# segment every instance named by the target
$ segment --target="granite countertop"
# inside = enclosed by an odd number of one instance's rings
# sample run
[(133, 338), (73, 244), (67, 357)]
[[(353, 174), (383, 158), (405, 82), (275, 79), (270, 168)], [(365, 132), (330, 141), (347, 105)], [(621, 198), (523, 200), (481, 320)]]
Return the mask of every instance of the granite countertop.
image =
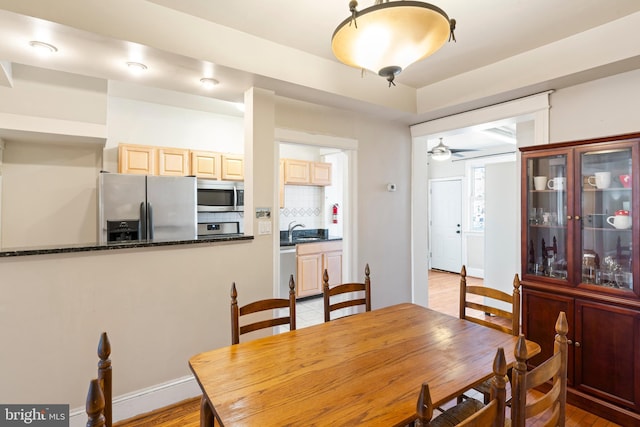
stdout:
[(196, 239), (185, 240), (161, 241), (140, 241), (105, 243), (107, 244), (90, 243), (73, 245), (43, 246), (30, 248), (28, 247), (0, 249), (0, 258), (6, 257), (66, 253), (125, 249), (166, 246), (170, 246), (192, 244), (209, 244), (219, 242), (253, 240), (255, 236), (234, 234), (228, 235), (208, 236)]
[(292, 240), (289, 242), (288, 235), (288, 230), (280, 231), (280, 247), (294, 246), (298, 244), (311, 243), (315, 243), (327, 241), (338, 241), (342, 240), (342, 237), (334, 236), (330, 236), (327, 229), (297, 229), (292, 231)]

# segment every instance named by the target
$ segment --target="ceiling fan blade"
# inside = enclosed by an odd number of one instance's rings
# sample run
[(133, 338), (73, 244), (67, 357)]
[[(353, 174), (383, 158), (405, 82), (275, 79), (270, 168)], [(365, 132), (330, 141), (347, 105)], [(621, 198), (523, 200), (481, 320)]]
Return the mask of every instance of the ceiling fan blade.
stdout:
[(480, 151), (477, 149), (460, 149), (450, 148), (450, 151), (453, 153), (465, 152)]

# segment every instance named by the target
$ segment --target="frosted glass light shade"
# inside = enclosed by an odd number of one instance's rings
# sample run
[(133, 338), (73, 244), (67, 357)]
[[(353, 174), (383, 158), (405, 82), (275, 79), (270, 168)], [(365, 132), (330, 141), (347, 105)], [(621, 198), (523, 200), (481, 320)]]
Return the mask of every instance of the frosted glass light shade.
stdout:
[(356, 13), (355, 23), (350, 16), (335, 29), (332, 39), (332, 49), (334, 54), (341, 62), (354, 67), (366, 69), (387, 77), (391, 71), (395, 75), (410, 65), (436, 52), (448, 39), (451, 32), (451, 22), (445, 12), (433, 5), (418, 1), (397, 1), (377, 4)]

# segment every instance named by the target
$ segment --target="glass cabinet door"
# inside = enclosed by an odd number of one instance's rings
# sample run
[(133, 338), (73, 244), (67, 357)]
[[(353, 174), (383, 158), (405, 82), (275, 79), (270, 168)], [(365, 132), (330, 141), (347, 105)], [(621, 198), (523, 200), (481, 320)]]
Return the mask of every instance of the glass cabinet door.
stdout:
[(582, 229), (580, 235), (580, 251), (582, 267), (581, 283), (591, 284), (631, 291), (633, 287), (632, 208), (631, 174), (632, 170), (632, 147), (615, 148), (581, 152), (580, 157), (581, 194), (580, 203)]
[(566, 153), (541, 157), (531, 157), (526, 161), (527, 185), (527, 235), (526, 269), (527, 273), (537, 276), (543, 276), (566, 282), (568, 281), (567, 253), (568, 239), (567, 199), (568, 195), (567, 186), (571, 184), (567, 180), (568, 174)]

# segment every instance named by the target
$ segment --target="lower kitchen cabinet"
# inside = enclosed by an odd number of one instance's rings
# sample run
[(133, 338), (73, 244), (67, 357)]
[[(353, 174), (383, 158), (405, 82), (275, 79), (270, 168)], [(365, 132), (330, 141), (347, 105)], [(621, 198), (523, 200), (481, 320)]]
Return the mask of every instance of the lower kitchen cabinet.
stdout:
[(554, 326), (559, 311), (566, 311), (569, 327), (569, 344), (568, 382), (570, 387), (568, 395), (569, 402), (588, 406), (590, 411), (623, 425), (640, 425), (640, 349), (640, 313), (637, 308), (592, 300), (585, 296), (553, 293), (525, 288), (523, 292), (523, 332), (527, 338), (541, 344), (542, 352), (528, 361), (534, 367), (553, 354)]
[(328, 242), (322, 242), (298, 244), (296, 247), (297, 263), (297, 272), (296, 295), (298, 298), (322, 294), (323, 280), (322, 276), (325, 269), (327, 269), (330, 285), (334, 285), (342, 282), (342, 241), (330, 241)]

